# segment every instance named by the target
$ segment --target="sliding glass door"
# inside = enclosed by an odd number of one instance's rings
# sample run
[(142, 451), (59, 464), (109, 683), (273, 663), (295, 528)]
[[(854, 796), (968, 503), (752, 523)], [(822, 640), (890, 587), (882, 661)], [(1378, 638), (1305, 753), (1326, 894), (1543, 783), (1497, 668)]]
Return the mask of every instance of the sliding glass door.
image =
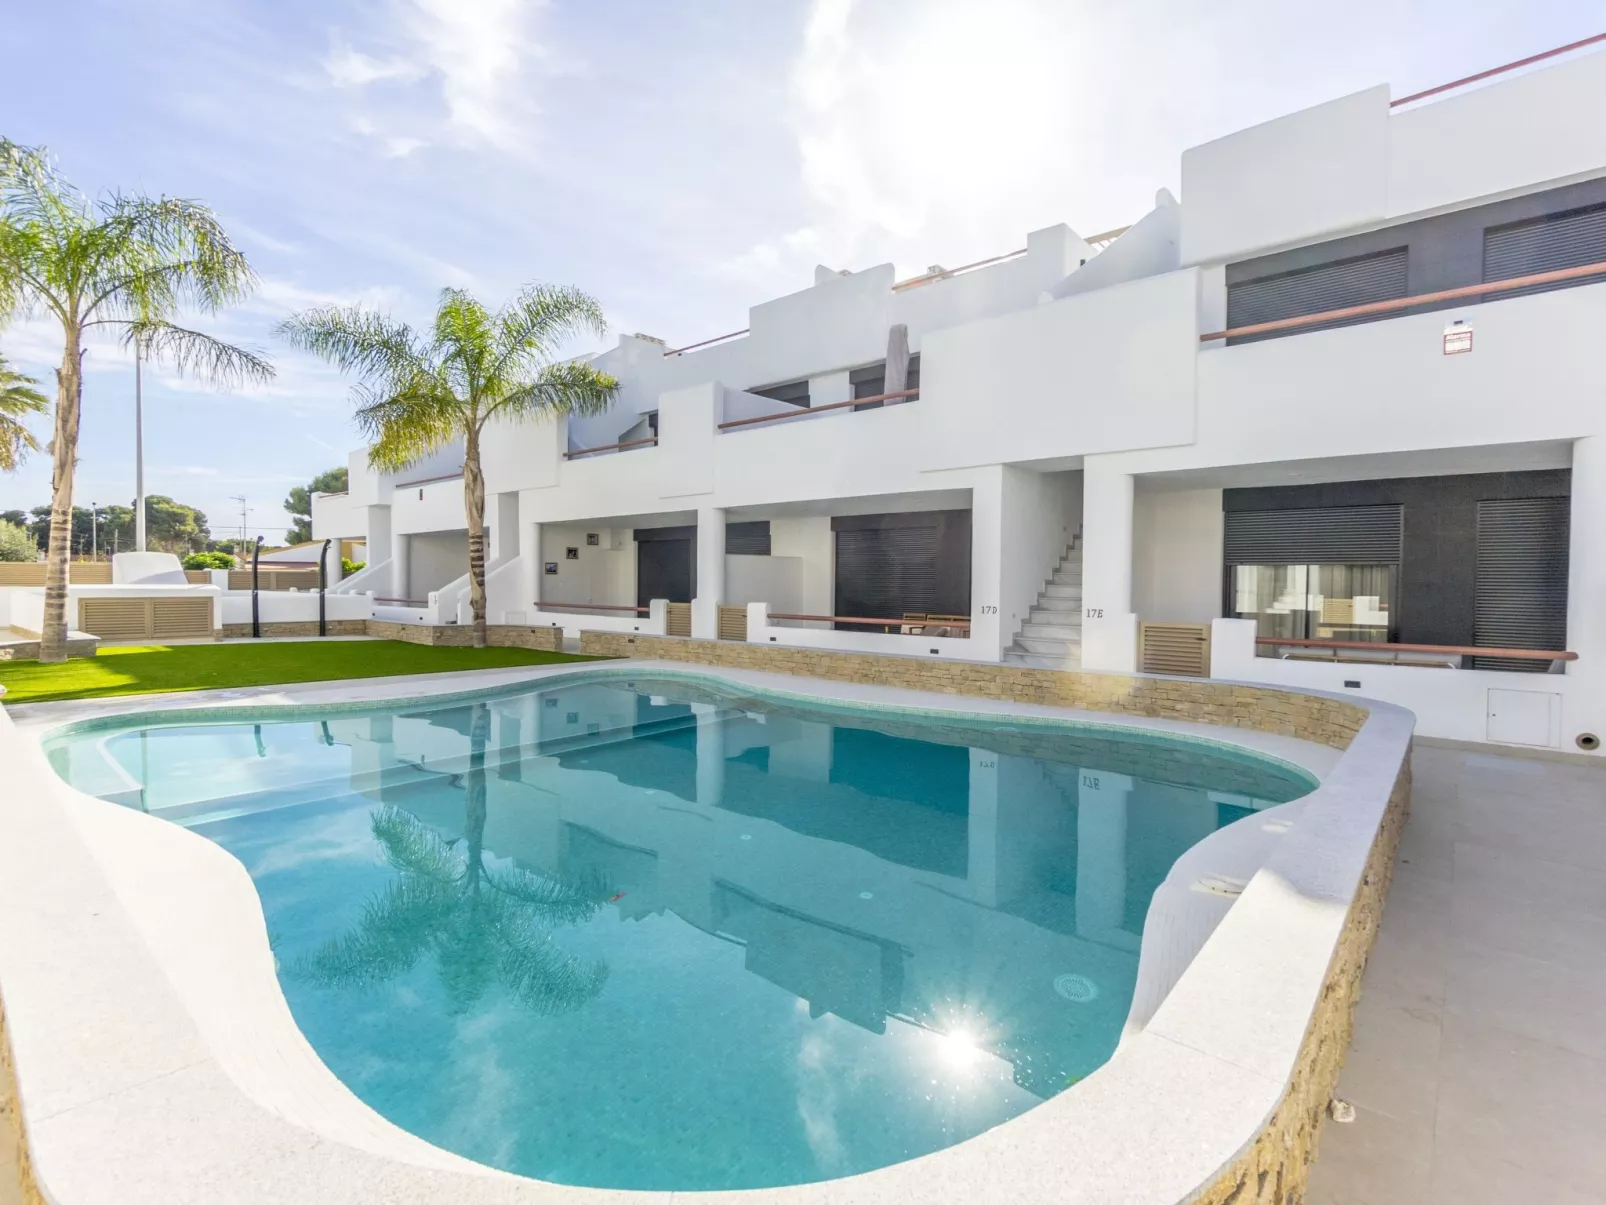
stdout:
[(1393, 565), (1341, 564), (1239, 564), (1231, 567), (1232, 616), (1257, 621), (1258, 635), (1269, 638), (1356, 641), (1386, 643), (1392, 638), (1391, 611), (1396, 589), (1397, 568)]

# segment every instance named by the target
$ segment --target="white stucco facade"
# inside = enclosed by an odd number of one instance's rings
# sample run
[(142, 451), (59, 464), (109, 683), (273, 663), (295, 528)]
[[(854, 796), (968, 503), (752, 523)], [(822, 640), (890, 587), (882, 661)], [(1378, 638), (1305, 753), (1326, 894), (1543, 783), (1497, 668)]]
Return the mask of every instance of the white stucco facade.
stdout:
[[(1029, 233), (1022, 253), (970, 271), (900, 285), (890, 264), (847, 273), (820, 268), (810, 288), (751, 307), (747, 332), (682, 353), (633, 334), (592, 360), (620, 380), (618, 400), (605, 415), (500, 429), (484, 441), (492, 623), (537, 614), (541, 602), (641, 608), (635, 532), (678, 527), (697, 531), (693, 635), (714, 637), (719, 607), (749, 607), (748, 639), (970, 659), (1051, 662), (1119, 672), (1140, 665), (1139, 620), (1208, 624), (1225, 616), (1223, 490), (1570, 469), (1566, 650), (1578, 655), (1549, 674), (1277, 661), (1231, 626), (1217, 632), (1215, 675), (1344, 690), (1360, 675), (1363, 693), (1416, 708), (1423, 735), (1577, 750), (1580, 735), (1606, 733), (1606, 575), (1606, 425), (1596, 350), (1606, 317), (1606, 274), (1543, 293), (1495, 293), (1334, 329), (1297, 330), (1260, 341), (1200, 339), (1229, 327), (1229, 279), (1235, 265), (1606, 178), (1606, 128), (1587, 118), (1606, 107), (1606, 55), (1596, 52), (1405, 106), (1383, 84), (1185, 151), (1180, 200), (1166, 193), (1122, 235), (1095, 248), (1065, 224)], [(314, 536), (365, 540), (369, 565), (340, 588), (457, 612), (467, 587), (460, 449), (446, 449), (404, 475), (378, 475), (354, 452), (349, 493), (314, 498)], [(839, 615), (833, 523), (854, 516), (969, 511), (969, 630), (935, 642), (922, 633), (760, 617)], [(823, 408), (861, 395), (900, 326), (918, 363), (918, 395), (871, 409)], [(1554, 717), (1540, 739), (1493, 723), (1498, 691), (1546, 695), (1532, 707)], [(768, 558), (726, 550), (728, 525), (768, 522)], [(1445, 355), (1444, 329), (1459, 320), (1475, 332), (1472, 354)], [(807, 409), (754, 392), (807, 381)], [(721, 428), (723, 424), (782, 412), (794, 417)]]

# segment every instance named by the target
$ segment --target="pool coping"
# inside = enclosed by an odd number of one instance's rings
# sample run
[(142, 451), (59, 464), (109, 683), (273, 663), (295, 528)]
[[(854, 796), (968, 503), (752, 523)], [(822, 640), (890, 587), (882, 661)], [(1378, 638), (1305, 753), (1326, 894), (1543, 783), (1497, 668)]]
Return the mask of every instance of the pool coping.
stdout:
[[(349, 706), (389, 699), (444, 698), (551, 678), (598, 676), (603, 664), (547, 667), (19, 706), (0, 722), (0, 750), (16, 753), (16, 790), (0, 808), (0, 915), (17, 919), (0, 929), (0, 998), (20, 1083), (34, 1177), (46, 1199), (67, 1205), (91, 1201), (215, 1201), (223, 1184), (231, 1200), (453, 1201), (620, 1200), (644, 1194), (561, 1187), (497, 1172), (429, 1145), (373, 1115), (311, 1055), (278, 990), (255, 889), (238, 861), (200, 835), (73, 791), (47, 765), (39, 740), (58, 726), (106, 716), (307, 705)], [(602, 676), (706, 678), (796, 696), (968, 716), (1090, 722), (1240, 746), (1277, 757), (1297, 745), (1329, 754), (1320, 785), (1141, 1031), (1076, 1087), (969, 1141), (898, 1165), (818, 1184), (720, 1194), (797, 1202), (955, 1199), (1170, 1203), (1194, 1199), (1254, 1143), (1283, 1101), (1409, 746), (1413, 717), (1398, 707), (1345, 696), (1369, 715), (1343, 754), (1301, 741), (1209, 725), (859, 685), (743, 670), (641, 660)]]

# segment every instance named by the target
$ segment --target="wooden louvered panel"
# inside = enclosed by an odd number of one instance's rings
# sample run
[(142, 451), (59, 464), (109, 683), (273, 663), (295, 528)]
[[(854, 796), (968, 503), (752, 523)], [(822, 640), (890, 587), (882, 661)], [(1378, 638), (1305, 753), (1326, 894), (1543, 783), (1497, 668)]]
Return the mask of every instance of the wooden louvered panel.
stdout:
[[(44, 561), (32, 562), (0, 562), (0, 587), (39, 587), (45, 585), (46, 565)], [(104, 562), (69, 563), (69, 581), (73, 584), (110, 584), (112, 579), (112, 565)]]
[(105, 640), (134, 640), (146, 638), (152, 635), (151, 625), (150, 600), (135, 598), (80, 598), (77, 628)]
[(1141, 672), (1147, 673), (1185, 676), (1208, 677), (1210, 672), (1210, 628), (1208, 624), (1192, 623), (1141, 622), (1139, 631)]
[(158, 639), (205, 638), (213, 636), (213, 613), (212, 600), (206, 597), (196, 598), (169, 597), (150, 599), (152, 614), (150, 635)]
[(718, 610), (718, 638), (722, 640), (743, 641), (747, 640), (747, 611), (745, 606), (721, 606)]
[[(318, 574), (315, 568), (311, 570), (287, 570), (259, 569), (258, 574), (258, 589), (262, 591), (274, 591), (294, 589), (303, 591), (317, 589)], [(228, 587), (231, 591), (249, 591), (252, 587), (252, 573), (249, 568), (229, 570)]]
[(691, 612), (691, 607), (689, 603), (671, 603), (667, 605), (666, 634), (672, 636), (690, 637), (692, 633)]

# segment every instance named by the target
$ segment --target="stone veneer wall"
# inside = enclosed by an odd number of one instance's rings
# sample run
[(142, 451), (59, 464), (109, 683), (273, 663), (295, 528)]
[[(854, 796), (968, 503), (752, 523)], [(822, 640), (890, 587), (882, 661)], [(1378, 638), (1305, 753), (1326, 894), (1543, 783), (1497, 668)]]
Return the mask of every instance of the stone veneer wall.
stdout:
[[(473, 642), (472, 625), (414, 625), (375, 620), (366, 620), (366, 634), (374, 637), (443, 647), (471, 647)], [(563, 633), (560, 627), (531, 627), (507, 625), (487, 625), (487, 642), (489, 647), (510, 647), (559, 652), (563, 651)]]
[[(260, 625), (262, 637), (305, 637), (316, 638), (319, 634), (317, 620), (307, 621), (287, 621), (265, 622)], [(365, 619), (327, 620), (327, 634), (333, 636), (360, 636), (369, 634), (369, 621)], [(220, 631), (222, 637), (231, 639), (252, 637), (252, 625), (248, 623), (224, 624)]]
[(25, 1136), (12, 1055), (6, 1028), (3, 1007), (0, 1007), (0, 1205), (46, 1205), (45, 1199), (34, 1183)]
[(1294, 1069), (1278, 1108), (1249, 1145), (1208, 1187), (1188, 1200), (1188, 1205), (1295, 1205), (1303, 1200), (1327, 1113), (1352, 1036), (1354, 1007), (1360, 996), (1362, 976), (1380, 925), (1400, 838), (1409, 815), (1411, 776), (1409, 754), (1402, 765), (1307, 1030)]
[(1046, 670), (998, 664), (830, 651), (759, 644), (593, 631), (581, 632), (581, 653), (619, 657), (662, 659), (1055, 706), (1207, 723), (1294, 737), (1344, 750), (1369, 714), (1358, 705), (1273, 688), (1227, 684), (1205, 679), (1169, 678)]

